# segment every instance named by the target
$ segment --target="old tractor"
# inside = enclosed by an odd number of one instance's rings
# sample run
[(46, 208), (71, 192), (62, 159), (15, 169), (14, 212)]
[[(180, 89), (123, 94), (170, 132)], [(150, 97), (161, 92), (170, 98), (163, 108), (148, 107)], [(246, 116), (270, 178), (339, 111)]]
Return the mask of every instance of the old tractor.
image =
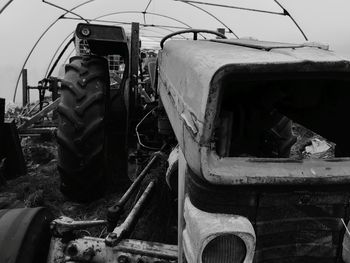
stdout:
[[(44, 209), (0, 211), (0, 237), (9, 237), (12, 229), (18, 229), (15, 245), (0, 248), (0, 252), (13, 262), (194, 262), (202, 263), (249, 262), (265, 263), (280, 262), (350, 262), (349, 230), (350, 170), (348, 129), (343, 117), (349, 112), (350, 61), (340, 58), (324, 46), (311, 43), (295, 44), (258, 41), (248, 39), (232, 40), (215, 31), (190, 29), (171, 34), (162, 39), (156, 64), (149, 65), (152, 86), (143, 90), (133, 66), (138, 60), (138, 38), (127, 39), (122, 28), (79, 23), (76, 36), (87, 41), (94, 56), (74, 57), (67, 66), (59, 111), (61, 121), (57, 136), (60, 146), (60, 172), (62, 176), (62, 189), (65, 194), (79, 200), (85, 200), (102, 193), (111, 162), (117, 166), (121, 178), (127, 167), (128, 148), (132, 143), (131, 134), (151, 115), (148, 126), (156, 126), (157, 134), (149, 134), (147, 146), (137, 134), (137, 145), (153, 151), (149, 162), (141, 168), (139, 174), (119, 201), (109, 209), (107, 220), (77, 221), (65, 217), (52, 220)], [(169, 166), (165, 178), (178, 203), (178, 246), (130, 239), (129, 234), (156, 182), (149, 182), (126, 217), (122, 219), (125, 203), (140, 184), (150, 167), (159, 156), (168, 158)], [(326, 159), (312, 159), (290, 158), (290, 150), (296, 139), (292, 131), (292, 120), (316, 132), (336, 144), (334, 157)], [(115, 53), (123, 58), (125, 70), (117, 85), (110, 87), (107, 62), (102, 56)], [(76, 231), (104, 225), (109, 231), (105, 238), (75, 235)], [(181, 40), (175, 39), (178, 34), (193, 34), (193, 39)], [(197, 39), (200, 34), (211, 34), (213, 38)], [(117, 150), (117, 159), (110, 156), (109, 149)]]
[[(334, 262), (349, 261), (349, 233), (346, 225), (349, 221), (349, 181), (350, 170), (348, 129), (343, 117), (349, 112), (348, 99), (350, 95), (349, 85), (350, 61), (338, 57), (322, 45), (277, 43), (251, 40), (216, 39), (196, 41), (163, 40), (159, 57), (158, 92), (179, 144), (178, 156), (179, 214), (179, 255), (183, 255), (187, 262)], [(295, 140), (291, 130), (290, 120), (299, 123), (336, 143), (335, 157), (327, 159), (311, 159), (289, 158), (290, 149)]]

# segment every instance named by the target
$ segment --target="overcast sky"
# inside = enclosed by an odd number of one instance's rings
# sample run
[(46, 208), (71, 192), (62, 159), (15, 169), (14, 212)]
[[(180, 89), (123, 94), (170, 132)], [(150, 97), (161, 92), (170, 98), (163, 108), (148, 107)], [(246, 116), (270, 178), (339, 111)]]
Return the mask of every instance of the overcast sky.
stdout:
[[(14, 0), (0, 16), (0, 97), (4, 97), (11, 101), (18, 75), (27, 56), (34, 44), (47, 27), (57, 19), (64, 11), (42, 3), (41, 0)], [(75, 10), (79, 14), (86, 18), (93, 18), (104, 16), (100, 19), (122, 22), (137, 22), (151, 24), (168, 25), (176, 27), (182, 27), (186, 25), (196, 28), (214, 29), (224, 26), (216, 20), (202, 11), (186, 4), (169, 0), (153, 0), (146, 11), (154, 14), (146, 15), (146, 22), (141, 13), (134, 13), (107, 15), (108, 13), (128, 11), (137, 12), (143, 11), (150, 0), (96, 0)], [(301, 26), (310, 41), (320, 42), (330, 45), (330, 49), (350, 59), (350, 0), (281, 0), (281, 2)], [(285, 41), (292, 42), (306, 42), (291, 20), (284, 16), (273, 15), (198, 5), (215, 15), (240, 37), (252, 37), (263, 40)], [(25, 66), (28, 70), (28, 80), (30, 85), (36, 85), (37, 81), (43, 78), (53, 55), (64, 39), (72, 32), (79, 21), (66, 19), (59, 21), (52, 27), (38, 44)], [(207, 0), (211, 2), (281, 12), (280, 8), (271, 0)], [(142, 35), (149, 37), (154, 36), (158, 38), (177, 29), (173, 28), (156, 28), (148, 27), (142, 30)], [(69, 9), (84, 1), (50, 0), (54, 3), (59, 4)], [(0, 0), (0, 8), (5, 4), (9, 0)], [(21, 98), (20, 85), (17, 100)], [(170, 17), (168, 18), (160, 17), (159, 14)], [(63, 61), (71, 53), (69, 51)], [(175, 19), (182, 21), (176, 23)]]

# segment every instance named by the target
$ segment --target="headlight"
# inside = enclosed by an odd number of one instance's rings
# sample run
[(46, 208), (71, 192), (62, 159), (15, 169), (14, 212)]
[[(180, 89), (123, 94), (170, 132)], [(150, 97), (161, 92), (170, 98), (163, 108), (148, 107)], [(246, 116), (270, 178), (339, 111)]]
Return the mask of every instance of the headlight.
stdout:
[(229, 263), (233, 262), (242, 263), (246, 256), (247, 250), (244, 241), (239, 237), (235, 235), (231, 234), (223, 234), (225, 235), (218, 236), (214, 238), (207, 244), (202, 253), (202, 263), (216, 263), (218, 262), (223, 263)]
[(185, 197), (184, 211), (185, 227), (183, 231), (183, 238), (182, 242), (185, 256), (188, 263), (249, 263), (253, 261), (256, 240), (254, 228), (248, 219), (239, 215), (226, 214), (210, 213), (200, 210), (192, 205), (190, 198)]

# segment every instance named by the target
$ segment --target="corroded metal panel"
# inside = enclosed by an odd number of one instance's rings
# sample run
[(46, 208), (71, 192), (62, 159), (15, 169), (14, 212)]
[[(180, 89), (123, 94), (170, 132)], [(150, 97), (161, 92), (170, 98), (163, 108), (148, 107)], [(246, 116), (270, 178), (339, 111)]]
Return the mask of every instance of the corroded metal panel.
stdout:
[(202, 255), (205, 248), (209, 243), (212, 240), (217, 237), (225, 235), (233, 235), (239, 237), (244, 242), (246, 249), (243, 263), (249, 263), (253, 262), (255, 246), (256, 244), (256, 238), (254, 229), (250, 221), (245, 217), (237, 215), (227, 214), (210, 213), (200, 210), (193, 205), (188, 197), (186, 197), (184, 207), (184, 215), (186, 226), (183, 232), (183, 248), (186, 256), (187, 262), (193, 263), (197, 262), (201, 262)]
[(159, 55), (159, 67), (160, 77), (159, 88), (160, 96), (189, 167), (197, 174), (203, 174), (205, 179), (216, 184), (261, 184), (280, 183), (284, 184), (293, 183), (337, 183), (350, 181), (348, 170), (350, 166), (350, 161), (346, 160), (336, 164), (326, 163), (322, 161), (317, 162), (293, 163), (289, 161), (283, 161), (277, 164), (273, 161), (265, 162), (254, 162), (239, 158), (220, 158), (215, 152), (212, 141), (219, 104), (221, 88), (227, 77), (234, 78), (241, 76), (253, 78), (255, 74), (275, 74), (274, 76), (282, 79), (285, 73), (326, 73), (342, 74), (350, 72), (350, 61), (337, 56), (333, 52), (315, 47), (307, 47), (289, 48), (285, 46), (268, 51), (248, 47), (208, 41), (174, 41), (167, 42)]
[(327, 160), (318, 159), (298, 160), (294, 160), (282, 158), (276, 159), (269, 158), (265, 159), (261, 158), (238, 158), (236, 157), (220, 158), (213, 150), (203, 147), (201, 150), (201, 165), (204, 178), (211, 183), (220, 185), (263, 184), (339, 184), (350, 183), (350, 158), (343, 158)]

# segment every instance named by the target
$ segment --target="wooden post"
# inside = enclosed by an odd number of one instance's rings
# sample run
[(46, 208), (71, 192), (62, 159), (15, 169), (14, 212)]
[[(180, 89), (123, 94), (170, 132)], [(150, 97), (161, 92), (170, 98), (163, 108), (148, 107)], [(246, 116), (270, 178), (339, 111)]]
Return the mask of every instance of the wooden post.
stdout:
[(4, 122), (5, 110), (5, 99), (1, 98), (0, 99), (0, 126), (1, 128)]
[(25, 107), (29, 101), (29, 91), (27, 83), (27, 69), (23, 69), (22, 72), (22, 106)]
[(4, 125), (5, 107), (5, 100), (6, 99), (0, 98), (0, 163), (5, 153), (4, 150), (4, 140), (5, 142), (4, 135)]

